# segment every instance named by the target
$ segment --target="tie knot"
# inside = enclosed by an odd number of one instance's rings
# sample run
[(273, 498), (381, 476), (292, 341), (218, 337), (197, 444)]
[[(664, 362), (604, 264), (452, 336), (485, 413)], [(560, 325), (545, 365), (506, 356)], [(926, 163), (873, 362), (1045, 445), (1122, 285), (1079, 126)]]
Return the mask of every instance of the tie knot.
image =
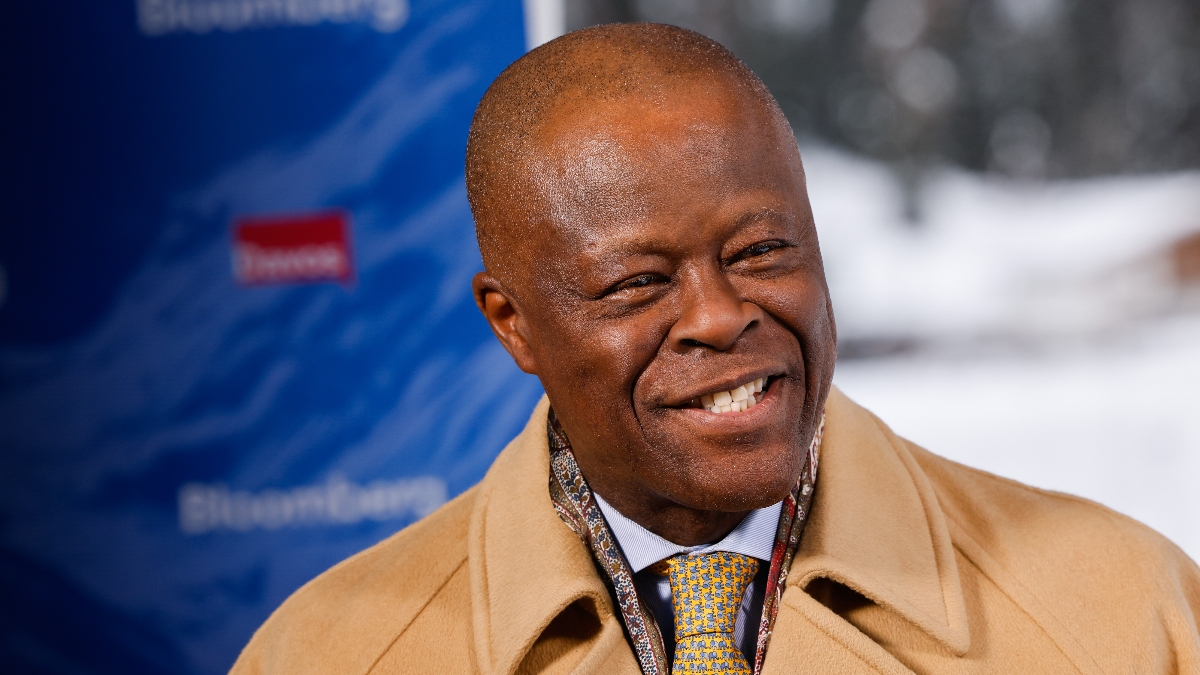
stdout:
[(758, 561), (751, 557), (735, 553), (720, 551), (697, 556), (678, 555), (667, 560), (675, 617), (676, 639), (707, 633), (732, 633), (742, 597), (758, 569)]

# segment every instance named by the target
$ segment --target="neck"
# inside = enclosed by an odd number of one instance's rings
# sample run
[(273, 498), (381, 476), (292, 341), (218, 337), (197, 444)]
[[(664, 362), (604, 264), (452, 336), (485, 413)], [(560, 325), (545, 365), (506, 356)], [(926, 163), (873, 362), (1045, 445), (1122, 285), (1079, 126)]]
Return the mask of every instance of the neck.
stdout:
[(682, 546), (694, 546), (716, 542), (728, 535), (749, 514), (748, 510), (731, 512), (694, 509), (662, 498), (654, 500), (631, 498), (619, 492), (610, 492), (592, 485), (592, 489), (621, 514), (662, 538)]

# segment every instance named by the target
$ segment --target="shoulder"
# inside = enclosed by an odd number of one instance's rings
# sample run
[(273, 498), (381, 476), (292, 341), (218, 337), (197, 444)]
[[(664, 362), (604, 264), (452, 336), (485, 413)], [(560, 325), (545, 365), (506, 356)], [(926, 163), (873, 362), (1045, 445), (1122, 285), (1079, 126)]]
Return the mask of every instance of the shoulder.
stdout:
[(874, 464), (887, 464), (894, 455), (921, 495), (927, 525), (953, 548), (953, 575), (958, 581), (974, 633), (1002, 635), (1028, 618), (1077, 664), (1093, 664), (1085, 672), (1196, 672), (1200, 659), (1200, 569), (1176, 545), (1146, 526), (1090, 500), (1028, 486), (947, 460), (897, 436), (876, 416), (834, 391), (827, 406), (833, 434), (846, 443), (875, 449), (861, 454)]
[(329, 569), (296, 591), (257, 631), (231, 671), (236, 674), (269, 673), (367, 672), (437, 596), (454, 591), (449, 586), (466, 586), (467, 530), (478, 488), (472, 488), (420, 521)]
[(1082, 634), (1120, 625), (1143, 636), (1164, 630), (1195, 651), (1197, 633), (1196, 620), (1200, 607), (1200, 569), (1178, 546), (1142, 523), (1089, 500), (1066, 494), (1035, 488), (939, 457), (907, 441), (903, 442), (933, 486), (951, 530), (951, 537), (960, 554), (998, 585), (1019, 586), (1060, 621)]
[(1074, 576), (1091, 572), (1101, 575), (1158, 569), (1189, 577), (1200, 577), (1200, 569), (1178, 546), (1147, 526), (1095, 502), (1072, 495), (1036, 488), (955, 462), (935, 454), (895, 434), (882, 420), (836, 391), (830, 397), (830, 406), (843, 421), (859, 429), (859, 436), (882, 447), (890, 447), (908, 466), (915, 480), (928, 483), (952, 531), (952, 539), (960, 550), (972, 542), (1006, 568), (1048, 574), (1069, 570)]
[(1071, 550), (1084, 557), (1103, 552), (1121, 551), (1124, 555), (1143, 560), (1158, 560), (1164, 563), (1177, 563), (1195, 569), (1195, 564), (1175, 545), (1157, 532), (1131, 518), (1090, 500), (1058, 492), (1033, 487), (948, 460), (905, 440), (904, 444), (934, 487), (946, 516), (994, 555), (1001, 557), (1020, 556), (1022, 551), (1036, 550), (1040, 554)]

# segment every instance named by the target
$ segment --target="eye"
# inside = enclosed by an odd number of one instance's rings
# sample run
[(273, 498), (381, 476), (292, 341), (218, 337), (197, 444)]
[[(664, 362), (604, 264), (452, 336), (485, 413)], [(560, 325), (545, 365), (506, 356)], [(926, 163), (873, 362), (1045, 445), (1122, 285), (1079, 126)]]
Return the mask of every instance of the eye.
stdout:
[(763, 256), (777, 249), (788, 246), (782, 242), (776, 241), (765, 241), (759, 242), (747, 247), (734, 256), (730, 262), (736, 262), (742, 260)]
[(635, 276), (617, 283), (604, 292), (603, 296), (608, 296), (625, 292), (630, 292), (649, 287), (668, 281), (663, 275), (647, 273)]
[(656, 277), (653, 275), (642, 275), (629, 280), (620, 285), (619, 288), (636, 288), (648, 286), (652, 284), (656, 281)]

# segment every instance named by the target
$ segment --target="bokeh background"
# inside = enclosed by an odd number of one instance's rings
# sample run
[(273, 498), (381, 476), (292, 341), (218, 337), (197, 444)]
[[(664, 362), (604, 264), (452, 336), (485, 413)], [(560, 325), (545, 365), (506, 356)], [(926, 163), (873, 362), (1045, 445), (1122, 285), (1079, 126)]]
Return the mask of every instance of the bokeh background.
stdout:
[[(903, 434), (938, 453), (1036, 485), (1085, 495), (1150, 524), (1200, 556), (1200, 39), (1200, 6), (1184, 0), (103, 0), (92, 3), (16, 3), (0, 24), (4, 222), (0, 227), (0, 667), (11, 673), (223, 673), (257, 625), (294, 589), (330, 565), (405, 526), (476, 482), (528, 415), (541, 387), (513, 366), (472, 306), (468, 281), (480, 265), (461, 178), (465, 135), (474, 106), (493, 77), (525, 50), (569, 29), (621, 20), (664, 21), (700, 30), (727, 45), (763, 77), (790, 118), (802, 149), (841, 335), (836, 383)], [(317, 236), (313, 219), (337, 226)]]
[(1200, 130), (1200, 4), (1181, 0), (567, 0), (564, 19), (569, 29), (610, 21), (657, 21), (690, 27), (727, 45), (764, 79), (791, 122), (801, 147), (839, 330), (839, 361), (834, 382), (903, 435), (944, 456), (1034, 485), (1086, 496), (1148, 523), (1200, 557)]

